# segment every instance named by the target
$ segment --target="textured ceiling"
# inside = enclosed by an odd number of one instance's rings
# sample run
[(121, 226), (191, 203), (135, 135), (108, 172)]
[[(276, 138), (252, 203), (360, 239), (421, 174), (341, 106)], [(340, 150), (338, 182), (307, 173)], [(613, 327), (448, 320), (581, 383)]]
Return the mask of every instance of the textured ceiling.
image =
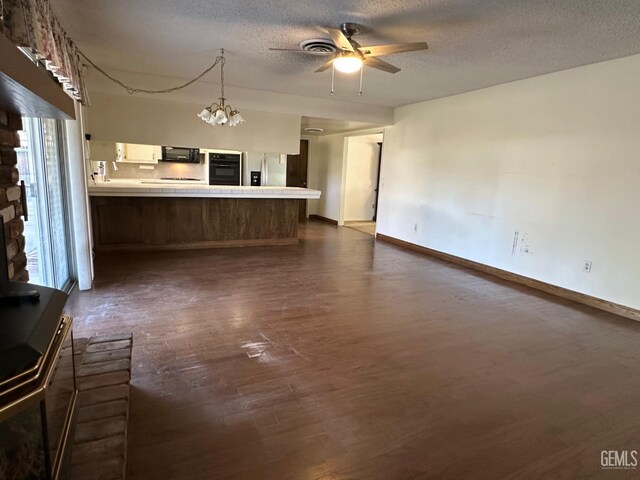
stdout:
[[(301, 120), (301, 134), (310, 136), (327, 135), (357, 131), (376, 129), (382, 129), (383, 125), (371, 123), (333, 119), (310, 117), (303, 116)], [(320, 132), (305, 131), (305, 128), (320, 128), (324, 131)]]
[[(313, 70), (324, 62), (324, 58), (295, 53), (269, 51), (268, 47), (295, 48), (301, 40), (326, 36), (317, 25), (336, 27), (344, 21), (361, 23), (363, 31), (357, 40), (363, 45), (403, 42), (428, 41), (431, 50), (382, 57), (403, 70), (395, 75), (366, 68), (362, 98), (357, 96), (358, 76), (337, 76), (335, 98), (378, 105), (395, 106), (441, 97), (609, 59), (640, 53), (640, 0), (456, 0), (410, 1), (372, 0), (363, 1), (318, 0), (221, 0), (52, 0), (55, 12), (81, 49), (107, 70), (119, 70), (188, 78), (194, 76), (211, 63), (221, 46), (227, 50), (226, 83), (234, 86), (316, 97), (329, 97), (331, 70), (316, 75)], [(218, 82), (217, 71), (206, 78), (212, 82)]]

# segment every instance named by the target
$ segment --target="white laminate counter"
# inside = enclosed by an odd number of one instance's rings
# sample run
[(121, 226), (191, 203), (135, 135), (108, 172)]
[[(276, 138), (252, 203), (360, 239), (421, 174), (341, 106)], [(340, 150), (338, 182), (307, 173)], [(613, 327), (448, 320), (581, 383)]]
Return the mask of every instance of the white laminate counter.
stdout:
[(321, 191), (296, 187), (262, 186), (258, 187), (250, 186), (226, 186), (208, 185), (202, 182), (180, 183), (174, 181), (168, 182), (141, 180), (116, 180), (104, 182), (98, 182), (94, 185), (89, 179), (88, 191), (90, 196), (148, 197), (186, 197), (209, 198), (272, 198), (295, 199), (320, 199)]

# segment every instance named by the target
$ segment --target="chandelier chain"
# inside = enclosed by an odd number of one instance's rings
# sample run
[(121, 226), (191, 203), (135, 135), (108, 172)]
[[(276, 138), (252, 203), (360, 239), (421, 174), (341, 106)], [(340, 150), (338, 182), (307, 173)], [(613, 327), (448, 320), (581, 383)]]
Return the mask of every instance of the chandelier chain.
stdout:
[[(201, 73), (199, 75), (183, 84), (173, 87), (158, 90), (138, 88), (132, 87), (126, 84), (122, 81), (114, 77), (101, 68), (94, 62), (83, 52), (79, 50), (80, 55), (92, 66), (100, 73), (113, 82), (119, 85), (127, 91), (131, 95), (135, 93), (160, 94), (170, 93), (179, 90), (186, 88), (199, 80), (205, 76), (219, 64), (221, 64), (221, 78), (224, 82), (223, 70), (223, 66), (225, 62), (224, 55), (224, 51), (222, 48), (220, 56), (217, 56), (213, 64), (208, 67)], [(224, 86), (222, 82), (222, 93), (224, 94)]]
[(224, 92), (224, 65), (226, 61), (224, 57), (224, 49), (221, 49), (221, 54), (216, 60), (220, 59), (221, 69), (221, 95), (223, 99), (225, 97)]
[(224, 66), (226, 62), (224, 55), (224, 49), (220, 49), (221, 54), (218, 58), (220, 65), (220, 95), (218, 103), (214, 102), (210, 105), (202, 110), (197, 116), (205, 122), (214, 125), (221, 125), (238, 126), (246, 122), (240, 113), (230, 104), (226, 104), (224, 88)]

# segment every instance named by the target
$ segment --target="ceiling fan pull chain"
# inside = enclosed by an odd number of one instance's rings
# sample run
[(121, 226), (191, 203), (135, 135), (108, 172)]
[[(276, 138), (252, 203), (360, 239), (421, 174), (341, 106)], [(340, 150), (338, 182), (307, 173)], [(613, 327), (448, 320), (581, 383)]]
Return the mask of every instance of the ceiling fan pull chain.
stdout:
[(331, 95), (335, 94), (334, 93), (334, 86), (335, 68), (335, 64), (332, 64), (332, 68), (331, 83)]
[(362, 95), (363, 87), (363, 78), (364, 64), (363, 64), (360, 69), (360, 78), (359, 93), (360, 97)]

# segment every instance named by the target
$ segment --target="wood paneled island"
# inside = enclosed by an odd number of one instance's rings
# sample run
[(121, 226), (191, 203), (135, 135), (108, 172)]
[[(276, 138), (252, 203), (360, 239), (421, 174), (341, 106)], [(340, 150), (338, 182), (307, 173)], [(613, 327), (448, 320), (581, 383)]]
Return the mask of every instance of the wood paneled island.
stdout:
[(302, 188), (280, 187), (232, 187), (197, 185), (129, 184), (112, 184), (106, 183), (89, 187), (95, 251), (126, 251), (165, 250), (274, 245), (289, 245), (297, 243), (299, 199), (319, 198), (321, 192)]

